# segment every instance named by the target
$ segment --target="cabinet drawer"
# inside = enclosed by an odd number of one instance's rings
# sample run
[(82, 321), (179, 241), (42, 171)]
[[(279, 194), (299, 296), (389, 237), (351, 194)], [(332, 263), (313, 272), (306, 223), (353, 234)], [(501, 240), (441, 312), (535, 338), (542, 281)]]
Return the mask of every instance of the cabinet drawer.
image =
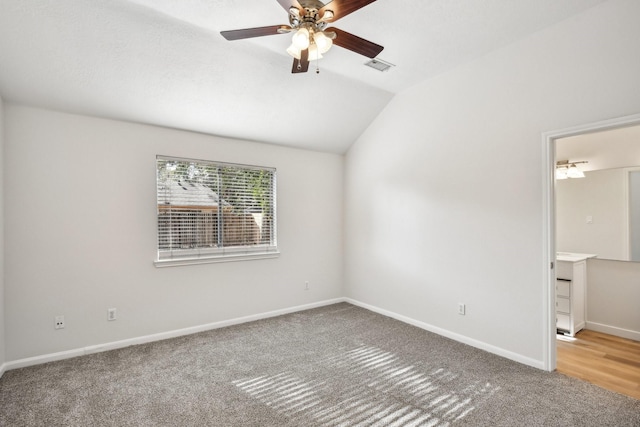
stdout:
[(569, 298), (571, 295), (571, 281), (561, 280), (556, 280), (556, 296), (561, 296)]
[(556, 278), (566, 279), (570, 280), (573, 279), (573, 263), (564, 261), (557, 261), (556, 266)]
[(570, 319), (569, 315), (563, 314), (556, 314), (556, 327), (557, 329), (561, 329), (566, 331), (570, 331)]
[(561, 297), (556, 298), (556, 311), (559, 312), (566, 313), (570, 313), (570, 308), (571, 304), (570, 303), (570, 299)]

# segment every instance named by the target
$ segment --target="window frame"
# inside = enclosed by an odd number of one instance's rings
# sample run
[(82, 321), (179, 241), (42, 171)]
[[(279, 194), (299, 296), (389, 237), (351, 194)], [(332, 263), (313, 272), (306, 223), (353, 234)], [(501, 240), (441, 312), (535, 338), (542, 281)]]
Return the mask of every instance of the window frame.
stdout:
[[(239, 261), (276, 258), (280, 255), (277, 243), (277, 170), (273, 167), (250, 165), (217, 161), (186, 158), (162, 155), (156, 155), (155, 167), (156, 173), (156, 257), (153, 264), (157, 267), (164, 267)], [(171, 161), (212, 166), (218, 168), (228, 168), (246, 170), (268, 171), (271, 175), (271, 192), (270, 197), (272, 209), (271, 235), (269, 243), (260, 243), (253, 245), (238, 245), (234, 246), (182, 248), (165, 250), (161, 249), (161, 236), (162, 230), (160, 216), (161, 210), (159, 202), (160, 194), (159, 194), (161, 182), (159, 172), (159, 165), (160, 161)], [(224, 227), (220, 239), (224, 240)], [(216, 233), (220, 232), (216, 227)], [(189, 209), (184, 209), (186, 213)], [(222, 211), (218, 210), (218, 214)]]

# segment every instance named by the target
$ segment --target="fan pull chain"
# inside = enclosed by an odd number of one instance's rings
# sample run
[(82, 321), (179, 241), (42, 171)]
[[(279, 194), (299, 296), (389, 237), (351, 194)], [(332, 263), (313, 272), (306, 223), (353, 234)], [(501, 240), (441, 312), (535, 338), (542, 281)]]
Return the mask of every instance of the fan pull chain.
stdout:
[(318, 55), (319, 57), (319, 52), (316, 48), (316, 74), (318, 74), (320, 73), (319, 64), (319, 60)]

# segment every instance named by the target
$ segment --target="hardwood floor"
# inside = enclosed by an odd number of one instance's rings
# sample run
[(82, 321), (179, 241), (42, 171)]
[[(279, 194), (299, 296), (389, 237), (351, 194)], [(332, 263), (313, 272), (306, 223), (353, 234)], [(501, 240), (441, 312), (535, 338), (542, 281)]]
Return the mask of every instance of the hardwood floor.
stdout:
[(592, 383), (616, 392), (640, 399), (640, 342), (589, 330), (582, 330), (573, 338), (559, 336), (557, 340), (557, 371), (569, 376), (575, 377)]

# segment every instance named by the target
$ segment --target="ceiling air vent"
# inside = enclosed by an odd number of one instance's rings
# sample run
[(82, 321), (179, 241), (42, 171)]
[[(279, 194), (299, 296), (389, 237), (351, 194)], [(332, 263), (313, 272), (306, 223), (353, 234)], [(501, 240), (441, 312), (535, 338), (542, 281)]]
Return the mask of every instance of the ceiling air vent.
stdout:
[(365, 65), (382, 72), (388, 71), (390, 68), (395, 66), (396, 65), (387, 62), (380, 59), (373, 59), (366, 63), (365, 64)]

